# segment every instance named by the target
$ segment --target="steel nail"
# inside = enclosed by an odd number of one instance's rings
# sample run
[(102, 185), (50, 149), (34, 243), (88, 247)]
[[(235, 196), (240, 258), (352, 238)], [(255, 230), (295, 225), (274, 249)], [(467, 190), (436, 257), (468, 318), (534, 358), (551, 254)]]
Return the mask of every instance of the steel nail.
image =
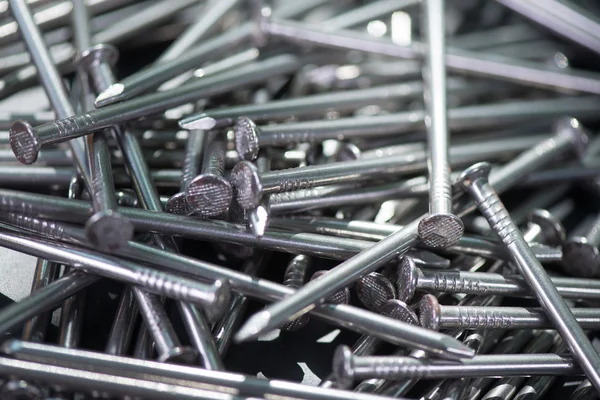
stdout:
[(95, 131), (125, 122), (156, 113), (205, 97), (222, 93), (241, 86), (262, 81), (276, 74), (286, 74), (296, 70), (300, 63), (297, 58), (289, 55), (280, 55), (259, 62), (244, 66), (232, 71), (227, 71), (172, 90), (141, 96), (133, 100), (76, 115), (72, 113), (66, 114), (60, 120), (34, 128), (22, 121), (16, 122), (11, 130), (11, 146), (20, 162), (28, 164), (34, 163), (41, 146), (53, 143), (57, 143), (80, 137)]
[[(314, 143), (329, 139), (336, 139), (342, 137), (346, 139), (379, 137), (411, 132), (425, 128), (425, 111), (416, 110), (376, 116), (340, 118), (332, 121), (307, 121), (256, 127), (256, 125), (243, 119), (238, 125), (236, 137), (236, 148), (241, 157), (248, 159), (255, 158), (259, 148), (288, 145), (306, 142)], [(451, 130), (459, 129), (463, 130), (480, 129), (487, 127), (511, 126), (538, 116), (542, 113), (549, 118), (558, 118), (568, 114), (574, 117), (596, 119), (594, 111), (600, 102), (591, 96), (583, 98), (558, 99), (529, 101), (517, 101), (499, 104), (474, 105), (448, 109), (448, 125)]]
[(185, 192), (190, 182), (199, 172), (200, 161), (206, 137), (206, 132), (197, 130), (189, 132), (188, 140), (186, 145), (183, 162), (181, 181), (179, 192), (169, 198), (165, 208), (167, 212), (180, 215), (187, 215), (191, 212), (189, 204), (187, 202)]
[[(346, 399), (349, 393), (341, 390), (312, 387), (293, 382), (274, 380), (267, 380), (232, 372), (214, 371), (187, 366), (160, 363), (132, 358), (115, 356), (83, 350), (67, 349), (45, 344), (39, 345), (22, 341), (10, 340), (3, 343), (2, 351), (10, 356), (25, 362), (39, 366), (57, 363), (62, 366), (88, 371), (93, 364), (100, 374), (119, 375), (129, 377), (136, 380), (152, 378), (156, 383), (167, 384), (176, 379), (181, 387), (194, 388), (204, 388), (208, 385), (218, 392), (211, 392), (213, 399), (226, 400), (236, 400), (245, 395), (252, 396), (276, 395), (321, 400), (329, 399), (342, 400)], [(357, 400), (382, 400), (382, 397), (363, 394), (354, 394)], [(2, 361), (10, 359), (2, 358)], [(179, 392), (174, 395), (179, 396)]]
[(418, 231), (421, 241), (426, 245), (433, 247), (447, 247), (457, 242), (464, 232), (464, 226), (461, 220), (452, 213), (452, 187), (450, 175), (449, 153), (448, 144), (449, 140), (446, 92), (446, 69), (444, 61), (445, 53), (445, 27), (444, 0), (426, 0), (422, 5), (424, 12), (424, 35), (427, 39), (428, 47), (425, 57), (425, 63), (423, 71), (423, 77), (425, 84), (424, 98), (426, 106), (425, 124), (427, 133), (428, 153), (427, 159), (429, 184), (429, 215), (422, 219), (419, 224)]
[[(31, 57), (37, 68), (38, 74), (50, 101), (56, 113), (59, 118), (66, 118), (76, 114), (70, 102), (61, 78), (51, 58), (40, 31), (34, 20), (25, 0), (9, 0), (11, 7), (11, 11), (19, 27), (19, 31), (28, 47)], [(90, 167), (85, 154), (85, 147), (82, 139), (69, 141), (70, 150), (77, 168), (88, 188), (91, 188)], [(36, 145), (35, 138), (27, 143), (23, 149), (30, 148)], [(19, 122), (15, 122), (16, 127), (24, 126)], [(31, 162), (35, 161), (35, 157), (32, 159), (28, 158)], [(23, 150), (27, 153), (30, 150)]]
[[(398, 277), (397, 282), (398, 298), (404, 301), (409, 301), (417, 291), (432, 293), (440, 292), (445, 293), (462, 293), (478, 295), (501, 295), (513, 297), (527, 297), (532, 296), (532, 291), (522, 277), (517, 275), (503, 275), (495, 273), (485, 272), (453, 271), (445, 271), (422, 269), (416, 267), (413, 260), (409, 257), (404, 257), (398, 268)], [(595, 299), (600, 296), (600, 280), (595, 280), (575, 278), (550, 277), (562, 296), (568, 298)]]
[(232, 200), (233, 192), (231, 185), (224, 177), (226, 153), (226, 147), (223, 141), (216, 140), (208, 144), (204, 157), (200, 175), (196, 176), (189, 181), (185, 193), (187, 203), (195, 213), (202, 217), (215, 217), (222, 214), (227, 211)]
[[(552, 323), (544, 314), (543, 310), (539, 308), (484, 306), (446, 306), (440, 305), (435, 296), (428, 294), (421, 299), (420, 306), (420, 321), (422, 326), (434, 330), (450, 328), (471, 329), (541, 329), (552, 328)], [(595, 329), (600, 323), (600, 310), (592, 308), (572, 308), (571, 311), (577, 320), (578, 324), (585, 329)]]
[(600, 357), (591, 344), (585, 333), (579, 326), (576, 320), (544, 269), (535, 257), (512, 219), (489, 183), (488, 178), (491, 167), (486, 163), (479, 163), (464, 171), (461, 175), (459, 181), (463, 189), (469, 193), (494, 230), (506, 246), (511, 254), (521, 273), (532, 289), (549, 317), (577, 359), (595, 387), (600, 388)]

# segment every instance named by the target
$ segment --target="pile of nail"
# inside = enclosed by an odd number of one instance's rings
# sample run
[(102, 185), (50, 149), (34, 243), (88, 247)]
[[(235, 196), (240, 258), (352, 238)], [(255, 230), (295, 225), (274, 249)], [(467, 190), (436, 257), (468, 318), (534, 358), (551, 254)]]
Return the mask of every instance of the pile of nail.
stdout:
[(0, 399), (218, 399), (275, 398), (372, 400), (397, 397), (430, 400), (596, 399), (600, 385), (600, 356), (594, 343), (600, 330), (600, 140), (592, 134), (600, 119), (600, 6), (591, 0), (302, 0), (88, 0), (0, 0), (0, 97), (7, 98), (36, 90), (46, 101), (37, 111), (1, 112), (0, 159), (0, 247), (37, 258), (30, 294), (0, 308)]

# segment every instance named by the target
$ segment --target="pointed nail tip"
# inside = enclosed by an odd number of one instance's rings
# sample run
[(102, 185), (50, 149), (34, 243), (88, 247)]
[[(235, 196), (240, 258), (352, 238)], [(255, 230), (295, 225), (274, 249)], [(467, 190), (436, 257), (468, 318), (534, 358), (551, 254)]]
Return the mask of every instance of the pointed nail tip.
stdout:
[(124, 85), (119, 83), (108, 86), (108, 88), (103, 91), (96, 97), (95, 102), (96, 107), (100, 107), (111, 104), (116, 102), (120, 100), (120, 96), (124, 91)]
[(270, 315), (267, 311), (262, 311), (255, 314), (249, 318), (246, 322), (238, 331), (234, 336), (234, 341), (237, 343), (245, 342), (257, 338), (268, 330), (268, 326)]
[(212, 129), (216, 126), (216, 122), (213, 118), (209, 117), (199, 116), (191, 117), (182, 119), (178, 123), (180, 128), (188, 130), (208, 130)]
[(456, 359), (464, 359), (473, 358), (475, 355), (475, 350), (467, 346), (460, 342), (456, 341), (452, 338), (452, 342), (446, 343), (446, 348), (445, 350), (446, 354)]

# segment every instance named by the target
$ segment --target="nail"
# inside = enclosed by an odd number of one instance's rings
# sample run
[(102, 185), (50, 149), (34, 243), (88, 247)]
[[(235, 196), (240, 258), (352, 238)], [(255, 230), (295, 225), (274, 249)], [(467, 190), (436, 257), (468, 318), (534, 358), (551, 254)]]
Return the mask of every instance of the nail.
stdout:
[[(381, 240), (403, 228), (399, 225), (374, 223), (369, 221), (356, 221), (323, 217), (319, 218), (303, 217), (287, 218), (289, 219), (277, 218), (272, 220), (272, 227), (297, 232), (313, 232), (317, 234), (363, 240), (375, 241)], [(511, 259), (502, 244), (478, 237), (462, 236), (456, 244), (446, 248), (447, 251), (452, 253), (473, 255), (491, 259)], [(542, 262), (556, 262), (562, 260), (562, 251), (546, 246), (532, 243), (532, 250), (537, 258)], [(417, 245), (421, 248), (428, 249), (428, 246)], [(416, 257), (415, 251), (411, 256)], [(444, 268), (443, 264), (438, 267)]]
[[(380, 137), (412, 132), (425, 128), (425, 112), (418, 110), (377, 116), (340, 118), (336, 120), (329, 121), (325, 124), (321, 121), (307, 121), (256, 127), (253, 123), (238, 123), (236, 138), (236, 149), (243, 159), (254, 159), (260, 148), (288, 145), (305, 142), (316, 143), (328, 139), (336, 139), (340, 137), (346, 139)], [(579, 99), (577, 98), (530, 101), (517, 101), (500, 104), (491, 104), (450, 108), (448, 112), (448, 129), (468, 129), (504, 126), (508, 126), (537, 117), (541, 113), (548, 118), (557, 118), (566, 115), (582, 118), (595, 118), (593, 111), (600, 103), (597, 99), (587, 97)]]
[[(407, 155), (403, 157), (383, 157), (379, 159), (349, 161), (320, 165), (314, 165), (262, 173), (258, 173), (255, 167), (248, 161), (241, 161), (232, 170), (231, 177), (236, 193), (236, 201), (245, 209), (254, 208), (258, 205), (263, 195), (305, 189), (317, 186), (360, 182), (378, 177), (395, 176), (417, 172), (424, 170), (426, 166), (425, 158), (420, 156)], [(449, 233), (448, 242), (452, 241), (453, 236)]]
[[(540, 308), (504, 307), (489, 306), (485, 307), (469, 306), (441, 306), (435, 296), (427, 294), (422, 299), (420, 303), (420, 319), (421, 325), (429, 329), (437, 330), (449, 328), (472, 329), (541, 329), (552, 328), (552, 324)], [(599, 310), (591, 308), (574, 308), (570, 310), (577, 320), (578, 324), (585, 329), (592, 329), (597, 327), (599, 323)]]
[[(110, 152), (106, 135), (113, 132), (107, 131), (93, 134), (91, 148), (91, 171), (92, 185), (91, 190), (93, 207), (95, 212), (93, 216), (87, 221), (85, 226), (86, 234), (90, 242), (102, 250), (111, 252), (125, 242), (132, 239), (134, 231), (133, 226), (129, 220), (117, 211), (118, 205), (115, 193), (111, 163)], [(78, 67), (88, 75), (91, 71), (91, 64), (96, 63), (112, 65), (116, 62), (118, 55), (111, 47), (96, 46), (86, 48), (81, 52), (77, 61)], [(89, 31), (86, 38), (79, 38), (83, 42), (89, 42)], [(76, 25), (85, 24), (85, 20)], [(79, 36), (85, 36), (82, 31)], [(73, 9), (79, 9), (79, 5)]]
[(450, 177), (449, 151), (448, 147), (449, 137), (447, 118), (446, 85), (446, 70), (444, 62), (445, 52), (445, 45), (444, 0), (428, 0), (421, 5), (424, 9), (424, 23), (423, 32), (428, 41), (428, 50), (426, 54), (423, 75), (426, 89), (424, 98), (426, 106), (426, 127), (428, 148), (429, 208), (429, 215), (422, 219), (419, 224), (418, 230), (421, 241), (426, 245), (433, 247), (447, 247), (459, 240), (465, 230), (462, 221), (452, 213), (452, 187)]
[(49, 144), (62, 142), (88, 134), (95, 131), (169, 109), (204, 97), (208, 97), (225, 92), (241, 86), (259, 82), (271, 77), (275, 74), (284, 74), (289, 73), (297, 69), (299, 62), (296, 58), (288, 55), (280, 55), (263, 61), (244, 66), (232, 71), (227, 71), (172, 90), (140, 96), (134, 100), (87, 112), (64, 119), (34, 128), (21, 121), (15, 123), (11, 132), (11, 146), (20, 162), (27, 164), (34, 163), (41, 146)]
[(236, 397), (229, 394), (214, 392), (187, 386), (181, 386), (171, 383), (159, 383), (141, 378), (126, 378), (117, 373), (112, 375), (66, 367), (56, 367), (50, 368), (45, 364), (2, 358), (0, 362), (0, 371), (5, 375), (17, 375), (32, 380), (52, 385), (59, 385), (73, 391), (87, 393), (96, 393), (101, 392), (116, 396), (126, 396), (153, 397), (157, 392), (166, 391), (179, 399), (192, 400), (212, 400), (217, 399), (232, 400)]
[(358, 357), (352, 355), (350, 349), (346, 346), (340, 346), (335, 354), (333, 367), (340, 387), (348, 387), (354, 379), (363, 379), (369, 377), (382, 377), (395, 380), (417, 378), (435, 379), (440, 378), (458, 378), (467, 374), (473, 377), (536, 375), (577, 375), (582, 372), (576, 365), (572, 357), (555, 354), (546, 354), (542, 353), (534, 354), (482, 355), (464, 360), (460, 363), (442, 361), (420, 360), (409, 357), (381, 356)]
[(204, 158), (200, 175), (194, 177), (187, 186), (186, 192), (186, 200), (189, 206), (199, 215), (203, 217), (215, 217), (226, 212), (229, 207), (233, 194), (231, 184), (224, 177), (226, 153), (226, 147), (224, 141), (214, 141), (208, 145)]
[[(254, 122), (266, 122), (275, 121), (282, 122), (291, 117), (314, 116), (322, 114), (325, 109), (334, 109), (338, 111), (351, 111), (359, 107), (376, 104), (380, 104), (400, 99), (405, 100), (416, 98), (423, 94), (423, 84), (420, 80), (406, 83), (371, 88), (350, 90), (339, 93), (330, 93), (316, 94), (293, 99), (273, 100), (263, 104), (242, 105), (238, 106), (211, 109), (187, 116), (179, 121), (179, 126), (184, 129), (212, 129), (235, 124), (237, 118), (242, 117), (250, 118)], [(466, 90), (464, 81), (449, 79), (448, 84), (448, 92)]]
[[(462, 293), (478, 295), (501, 295), (511, 297), (531, 297), (533, 293), (523, 278), (518, 275), (503, 275), (495, 273), (483, 272), (455, 271), (442, 271), (417, 268), (410, 257), (404, 257), (399, 265), (397, 282), (398, 298), (404, 301), (409, 301), (417, 291), (432, 293), (440, 292), (445, 293)], [(561, 295), (566, 298), (595, 299), (600, 297), (600, 281), (587, 279), (551, 277), (552, 281)]]
[[(148, 290), (168, 297), (201, 305), (208, 312), (210, 316), (216, 318), (223, 312), (229, 301), (229, 286), (227, 282), (217, 281), (210, 286), (182, 277), (178, 277), (172, 274), (149, 269), (125, 260), (116, 260), (88, 250), (75, 248), (70, 245), (54, 246), (47, 240), (30, 238), (22, 234), (4, 232), (0, 234), (0, 241), (7, 244), (13, 250), (39, 255), (46, 254), (51, 259), (55, 259), (75, 269), (79, 269), (142, 287)], [(63, 234), (61, 227), (48, 222), (10, 214), (8, 219), (32, 232), (43, 233), (48, 237), (55, 239), (60, 238)], [(79, 232), (80, 238), (84, 235)]]
[[(24, 0), (10, 0), (11, 11), (18, 24), (20, 33), (26, 44), (32, 60), (38, 71), (39, 78), (56, 113), (59, 118), (66, 118), (75, 115), (74, 111), (61, 78), (51, 58), (39, 28), (34, 21), (33, 17)], [(68, 142), (77, 169), (82, 176), (88, 188), (91, 187), (90, 168), (85, 153), (85, 147), (82, 139)], [(26, 153), (30, 152), (36, 145), (36, 139), (31, 139), (20, 145), (16, 145)], [(34, 155), (28, 153), (25, 159), (30, 163), (35, 161), (36, 150)], [(20, 122), (14, 122), (16, 127), (27, 127)]]
[[(232, 372), (214, 371), (188, 366), (158, 363), (154, 361), (141, 360), (129, 357), (122, 357), (75, 349), (63, 349), (59, 347), (45, 344), (36, 345), (22, 341), (10, 340), (3, 343), (3, 352), (18, 360), (34, 364), (38, 366), (43, 366), (49, 363), (60, 365), (59, 369), (69, 367), (84, 371), (90, 371), (91, 365), (95, 366), (97, 373), (121, 376), (125, 374), (135, 380), (152, 378), (156, 383), (168, 384), (174, 379), (178, 379), (178, 384), (191, 389), (200, 384), (209, 385), (219, 392), (207, 392), (203, 388), (202, 393), (211, 393), (214, 399), (233, 400), (241, 395), (262, 396), (266, 394), (322, 400), (328, 399), (341, 400), (347, 399), (348, 392), (340, 390), (311, 387), (293, 382), (274, 380), (267, 380)], [(373, 396), (354, 394), (356, 400), (371, 400)], [(1, 359), (4, 360), (17, 361), (6, 358)], [(85, 376), (94, 376), (91, 372)], [(198, 397), (202, 399), (207, 397)]]
[(469, 193), (492, 228), (499, 236), (511, 254), (521, 273), (534, 292), (549, 317), (581, 365), (586, 374), (596, 387), (600, 388), (600, 357), (594, 349), (565, 302), (544, 269), (534, 256), (520, 232), (491, 186), (487, 181), (491, 167), (486, 163), (479, 163), (469, 168), (462, 173), (459, 181), (463, 189)]
[(189, 131), (183, 162), (181, 181), (179, 192), (170, 197), (165, 208), (167, 212), (179, 215), (188, 215), (191, 211), (186, 199), (185, 192), (190, 182), (199, 172), (199, 166), (206, 137), (206, 132), (198, 130)]
[(357, 296), (363, 305), (369, 309), (376, 312), (380, 312), (382, 308), (388, 301), (396, 298), (396, 290), (388, 278), (381, 274), (376, 272), (371, 272), (356, 281), (355, 289)]
[[(462, 49), (448, 47), (446, 51), (445, 63), (448, 70), (476, 76), (491, 77), (528, 86), (542, 87), (552, 90), (562, 90), (566, 89), (589, 93), (596, 93), (600, 92), (597, 75), (582, 71), (571, 70), (568, 75), (561, 71), (550, 68), (542, 63), (529, 62), (487, 53), (480, 53)], [(352, 50), (410, 60), (421, 60), (427, 51), (427, 47), (422, 43), (413, 41), (410, 46), (399, 46), (390, 39), (374, 38), (365, 33), (361, 33), (348, 30), (339, 30), (332, 32), (305, 23), (279, 19), (271, 19), (262, 24), (267, 34), (279, 39), (305, 46), (309, 45), (342, 50)]]

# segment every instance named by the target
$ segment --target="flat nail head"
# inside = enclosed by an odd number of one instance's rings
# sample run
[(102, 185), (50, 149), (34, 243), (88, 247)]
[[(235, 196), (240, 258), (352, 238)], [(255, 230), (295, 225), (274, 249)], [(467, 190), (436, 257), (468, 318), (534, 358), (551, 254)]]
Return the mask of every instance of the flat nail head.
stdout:
[(440, 329), (440, 325), (441, 311), (440, 305), (436, 297), (429, 294), (424, 295), (419, 304), (419, 318), (421, 326), (425, 328), (437, 331)]
[(39, 145), (36, 130), (28, 123), (24, 121), (15, 121), (11, 126), (9, 133), (10, 144), (13, 152), (17, 159), (22, 163), (28, 165), (33, 164), (37, 159), (39, 152)]
[(231, 298), (231, 286), (228, 280), (216, 280), (212, 286), (213, 290), (214, 300), (211, 308), (204, 309), (207, 316), (211, 321), (215, 321), (223, 315), (228, 308)]
[(566, 240), (566, 233), (561, 222), (555, 218), (547, 210), (539, 209), (531, 211), (528, 217), (529, 222), (540, 226), (544, 239), (549, 246), (561, 246)]
[(473, 165), (463, 171), (458, 177), (457, 182), (462, 189), (469, 187), (477, 180), (482, 178), (487, 180), (491, 171), (491, 165), (486, 162), (481, 162)]
[(110, 66), (114, 66), (118, 60), (119, 56), (118, 50), (113, 46), (109, 44), (99, 44), (83, 50), (79, 56), (74, 61), (75, 65), (80, 69), (84, 71), (89, 71), (91, 65), (106, 64)]
[(253, 160), (258, 157), (259, 149), (258, 139), (259, 133), (259, 129), (254, 122), (254, 121), (246, 117), (239, 117), (236, 122), (233, 128), (235, 147), (239, 157), (243, 160)]
[(262, 186), (258, 171), (255, 165), (248, 161), (242, 161), (236, 164), (231, 173), (231, 180), (235, 189), (236, 200), (241, 207), (246, 210), (255, 208), (259, 205), (262, 198)]
[(170, 197), (167, 202), (165, 208), (166, 212), (171, 214), (180, 215), (188, 215), (191, 211), (190, 207), (186, 200), (186, 194), (182, 192), (179, 192)]
[(198, 356), (197, 352), (192, 348), (188, 346), (176, 346), (168, 353), (160, 355), (157, 360), (160, 362), (179, 364), (188, 364), (186, 365), (196, 364)]
[(419, 319), (415, 312), (404, 302), (397, 299), (391, 299), (386, 302), (381, 309), (380, 313), (384, 316), (400, 321), (414, 325), (419, 326)]
[(562, 135), (567, 135), (571, 140), (573, 144), (576, 155), (580, 158), (584, 156), (589, 140), (588, 136), (585, 132), (582, 126), (577, 119), (569, 117), (564, 117), (557, 121), (554, 128), (556, 132)]
[(355, 289), (358, 298), (364, 306), (373, 311), (379, 312), (389, 299), (396, 299), (396, 291), (393, 285), (386, 277), (381, 274), (376, 272), (372, 272), (362, 277), (356, 282)]
[(418, 232), (421, 242), (428, 247), (437, 248), (442, 248), (450, 246), (457, 243), (463, 235), (464, 231), (464, 225), (461, 219), (452, 214), (439, 213), (429, 215), (421, 220), (418, 227)]
[(220, 215), (227, 211), (230, 205), (233, 195), (233, 191), (230, 183), (225, 178), (210, 174), (202, 174), (191, 180), (186, 190), (186, 200), (189, 206), (197, 213), (202, 216), (208, 217), (212, 217)]
[(134, 230), (133, 224), (125, 217), (119, 213), (110, 210), (106, 210), (95, 213), (85, 224), (85, 232), (88, 239), (92, 244), (103, 250), (111, 252), (115, 251), (124, 245), (133, 238)]
[(399, 300), (406, 301), (412, 299), (415, 293), (418, 279), (418, 272), (412, 257), (402, 257), (397, 269), (397, 292)]
[(336, 349), (333, 357), (332, 372), (338, 387), (344, 389), (350, 388), (354, 380), (354, 373), (352, 363), (352, 359), (353, 355), (351, 350), (348, 346), (342, 345)]
[(565, 242), (562, 247), (563, 256), (562, 260), (563, 268), (567, 274), (578, 277), (589, 278), (599, 276), (600, 268), (600, 253), (597, 247), (588, 242), (585, 237), (574, 237)]

